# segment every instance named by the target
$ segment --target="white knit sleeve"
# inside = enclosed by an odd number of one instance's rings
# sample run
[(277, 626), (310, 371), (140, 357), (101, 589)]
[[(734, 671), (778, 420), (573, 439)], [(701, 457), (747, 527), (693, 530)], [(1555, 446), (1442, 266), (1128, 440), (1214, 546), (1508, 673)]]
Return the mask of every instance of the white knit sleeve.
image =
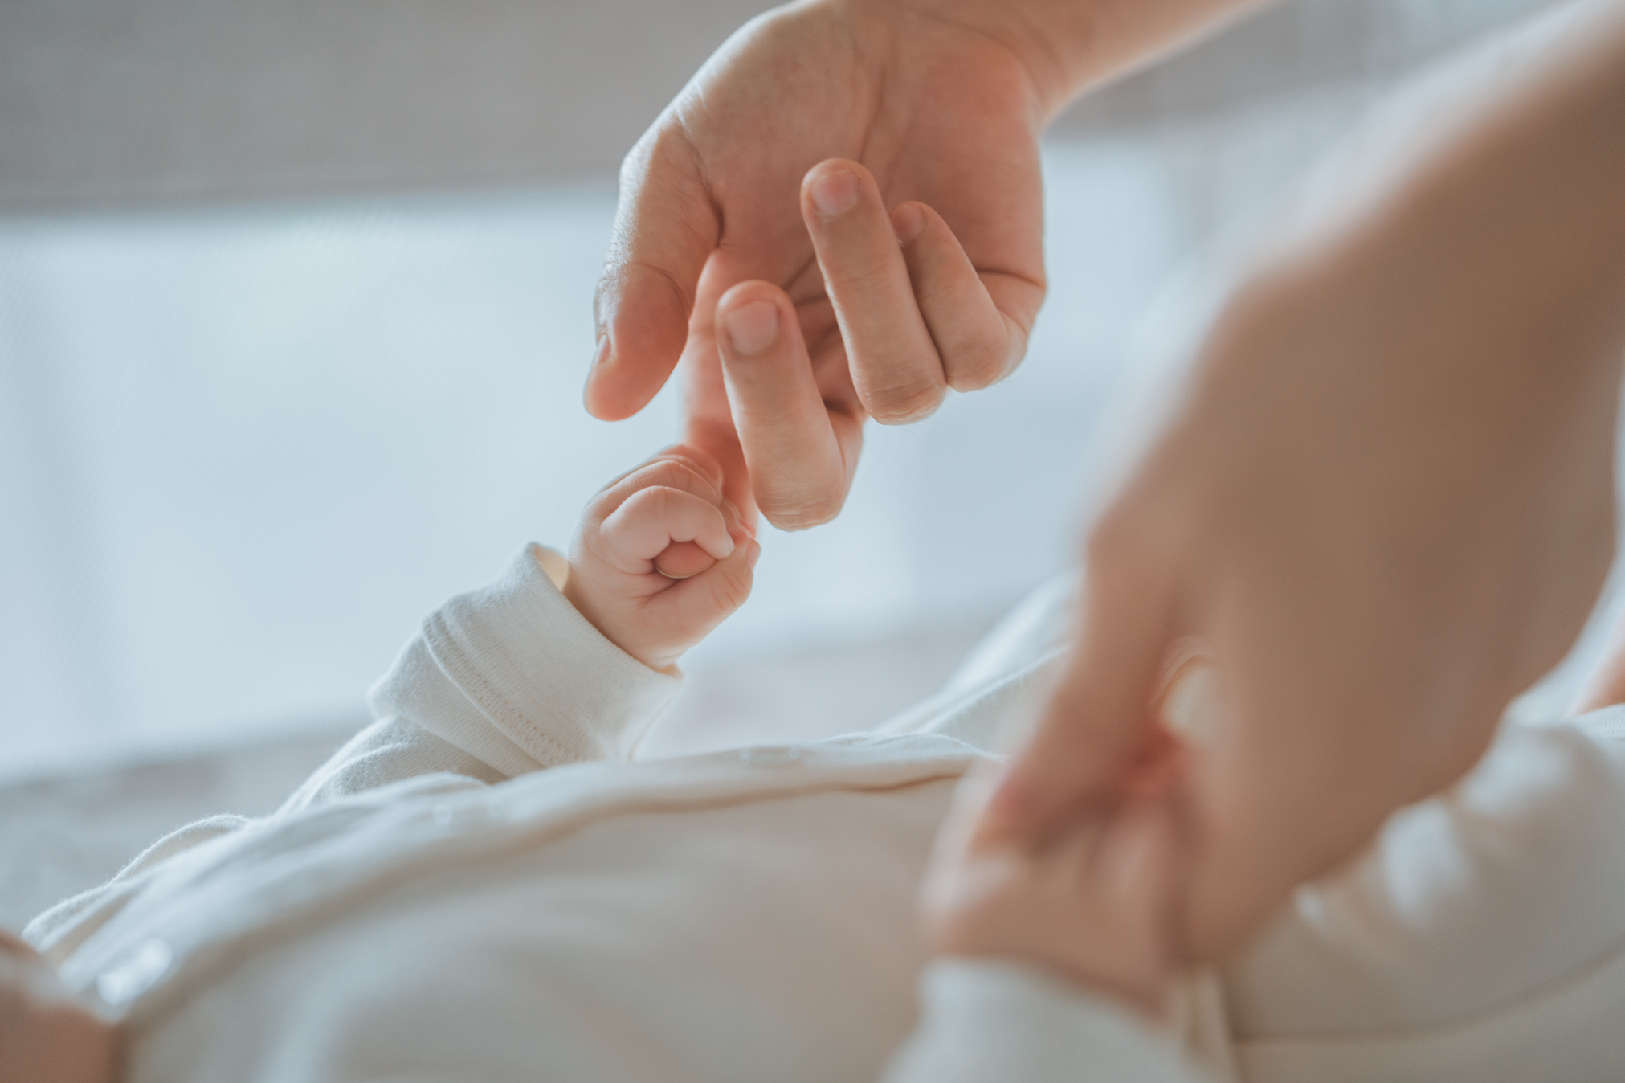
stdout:
[(1114, 1002), (1019, 964), (986, 960), (946, 959), (931, 963), (921, 979), (922, 1017), (915, 1031), (894, 1058), (881, 1083), (1200, 1083), (1207, 1078), (1184, 1059), (1172, 1040)]
[[(280, 808), (279, 816), (416, 777), (437, 791), (497, 782), (512, 776), (574, 761), (625, 758), (680, 691), (681, 674), (651, 670), (604, 638), (559, 592), (569, 565), (558, 553), (533, 545), (518, 554), (501, 577), (484, 589), (455, 597), (430, 616), (370, 696), (375, 719), (311, 775)], [(160, 841), (108, 883), (58, 905), (31, 923), (25, 937), (59, 961), (118, 911), (169, 858), (250, 823), (244, 817), (214, 817), (181, 829)]]
[(287, 800), (284, 813), (424, 775), (445, 773), (487, 784), (569, 762), (629, 758), (635, 746), (681, 690), (682, 676), (674, 669), (656, 672), (625, 653), (596, 630), (560, 592), (569, 567), (561, 554), (533, 544), (518, 554), (498, 580), (479, 590), (454, 597), (429, 616), (369, 696), (375, 721), (330, 758)]
[(453, 598), (426, 619), (421, 630), (369, 696), (375, 718), (405, 720), (508, 777), (571, 762), (628, 759), (636, 744), (676, 697), (683, 683), (677, 670), (653, 671), (605, 638), (560, 592), (567, 566), (556, 553), (533, 544), (516, 556), (500, 579), (479, 590)]

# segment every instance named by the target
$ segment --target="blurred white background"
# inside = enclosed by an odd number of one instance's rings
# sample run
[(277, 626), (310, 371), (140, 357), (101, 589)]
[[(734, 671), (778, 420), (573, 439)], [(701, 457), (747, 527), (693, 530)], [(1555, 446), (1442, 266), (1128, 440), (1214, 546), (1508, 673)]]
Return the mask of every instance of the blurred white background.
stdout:
[[(77, 205), (46, 173), (1, 162), (0, 325), (0, 777), (72, 763), (330, 727), (363, 716), (363, 693), (433, 605), (488, 578), (527, 539), (565, 546), (576, 512), (599, 485), (674, 437), (677, 404), (669, 391), (637, 419), (610, 426), (586, 417), (578, 393), (592, 349), (591, 297), (614, 209), (614, 190), (586, 154), (581, 179), (524, 184), (496, 169), (501, 186), (419, 196), (316, 178), (274, 202), (227, 169), (196, 189), (210, 199), (142, 202), (171, 183), (138, 161), (128, 198), (117, 197), (117, 148), (84, 168), (98, 178)], [(1265, 94), (1245, 79), (1247, 59), (1197, 60), (1241, 88), (1221, 110), (1193, 108), (1202, 93), (1143, 77), (1089, 123), (1065, 129), (1047, 151), (1050, 296), (1024, 368), (1000, 388), (952, 401), (928, 423), (905, 429), (873, 428), (846, 512), (836, 523), (802, 535), (768, 534), (752, 602), (691, 657), (699, 669), (950, 627), (977, 627), (1070, 559), (1081, 505), (1099, 474), (1101, 432), (1122, 378), (1141, 364), (1137, 321), (1169, 272), (1224, 226), (1268, 211), (1307, 163), (1342, 134), (1423, 45), (1435, 50), (1533, 3), (1391, 3), (1362, 5), (1367, 17), (1408, 13), (1411, 37), (1393, 32), (1325, 78)], [(1359, 25), (1359, 3), (1328, 24), (1320, 3), (1300, 27)], [(1310, 57), (1342, 57), (1336, 38), (1298, 42)]]
[[(670, 390), (638, 418), (611, 426), (586, 416), (579, 390), (593, 346), (591, 295), (615, 206), (609, 189), (583, 187), (525, 194), (15, 224), (0, 233), (0, 600), (0, 771), (25, 769), (79, 753), (318, 724), (361, 711), (361, 695), (432, 606), (487, 579), (528, 539), (565, 547), (577, 512), (598, 486), (675, 437), (676, 397)], [(752, 602), (697, 653), (696, 661), (789, 651), (992, 614), (1068, 558), (1087, 437), (1125, 316), (1137, 309), (1171, 255), (1159, 177), (1135, 147), (1100, 145), (1051, 155), (1054, 296), (1021, 376), (994, 391), (952, 401), (926, 426), (872, 429), (848, 509), (834, 525), (797, 535), (769, 532)]]

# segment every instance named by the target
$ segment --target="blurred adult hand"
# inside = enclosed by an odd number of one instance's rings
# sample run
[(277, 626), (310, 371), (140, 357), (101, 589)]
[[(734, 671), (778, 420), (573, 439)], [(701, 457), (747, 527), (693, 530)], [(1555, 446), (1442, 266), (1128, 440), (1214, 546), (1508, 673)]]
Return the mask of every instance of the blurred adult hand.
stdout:
[(1180, 936), (1189, 857), (1185, 834), (1183, 753), (1179, 741), (1169, 740), (1137, 771), (1135, 781), (1111, 801), (1078, 806), (1034, 843), (1012, 841), (999, 846), (972, 846), (973, 829), (996, 778), (979, 769), (963, 779), (939, 836), (922, 886), (922, 917), (928, 943), (937, 954), (1021, 961), (1120, 1000), (1155, 1018), (1164, 1016), (1170, 991), (1185, 962)]
[(991, 803), (977, 835), (985, 848), (1038, 836), (1111, 789), (1156, 733), (1147, 711), (1172, 642), (1198, 636), (1214, 662), (1221, 715), (1193, 753), (1194, 860), (1184, 942), (1206, 959), (1234, 948), (1298, 885), (1352, 857), (1394, 809), (1448, 787), (1482, 756), (1510, 699), (1562, 659), (1581, 627), (1613, 558), (1615, 441), (1625, 310), (1625, 4), (1600, 4), (1541, 65), (1505, 87), (1376, 191), (1286, 247), (1236, 294), (1211, 331), (1182, 403), (1091, 530), (1077, 650), (1053, 702)]
[(71, 996), (47, 960), (20, 939), (0, 930), (0, 1080), (13, 1083), (114, 1083), (120, 1073), (120, 1029), (98, 1017)]

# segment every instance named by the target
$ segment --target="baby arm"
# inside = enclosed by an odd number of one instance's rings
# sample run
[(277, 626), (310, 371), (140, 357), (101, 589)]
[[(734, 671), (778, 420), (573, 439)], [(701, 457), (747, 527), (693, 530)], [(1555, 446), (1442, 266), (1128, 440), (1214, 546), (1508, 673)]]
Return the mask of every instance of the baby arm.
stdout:
[(429, 617), (369, 697), (376, 721), (313, 775), (284, 808), (288, 811), (426, 774), (453, 775), (488, 783), (572, 762), (626, 758), (681, 688), (672, 662), (741, 604), (748, 593), (758, 548), (718, 492), (719, 471), (705, 454), (675, 447), (626, 473), (595, 495), (579, 519), (571, 561), (535, 545), (525, 549), (493, 584), (448, 601)]
[(705, 454), (678, 447), (666, 451), (612, 481), (591, 500), (578, 523), (570, 561), (538, 546), (527, 547), (492, 585), (450, 599), (428, 618), (369, 696), (375, 721), (316, 771), (282, 808), (285, 813), (422, 776), (437, 775), (490, 783), (566, 763), (625, 758), (678, 692), (680, 681), (671, 663), (745, 600), (759, 548), (718, 492), (720, 472)]
[[(396, 795), (448, 792), (567, 762), (624, 755), (677, 690), (671, 663), (743, 603), (760, 550), (718, 491), (720, 473), (704, 454), (673, 448), (617, 479), (596, 496), (583, 514), (567, 573), (550, 565), (558, 556), (531, 546), (494, 585), (453, 599), (433, 613), (373, 694), (376, 721), (340, 750), (283, 804), (282, 815), (397, 784), (411, 786)], [(81, 1081), (111, 1079), (116, 1061), (118, 1032), (71, 998), (51, 968), (115, 915), (169, 857), (247, 824), (239, 818), (228, 825), (207, 821), (186, 828), (152, 848), (119, 878), (44, 915), (28, 929), (33, 948), (0, 932), (0, 1080)]]
[(721, 491), (721, 470), (708, 454), (680, 446), (667, 450), (607, 485), (586, 508), (572, 543), (564, 595), (603, 636), (652, 669), (665, 669), (743, 604), (749, 593), (760, 548)]

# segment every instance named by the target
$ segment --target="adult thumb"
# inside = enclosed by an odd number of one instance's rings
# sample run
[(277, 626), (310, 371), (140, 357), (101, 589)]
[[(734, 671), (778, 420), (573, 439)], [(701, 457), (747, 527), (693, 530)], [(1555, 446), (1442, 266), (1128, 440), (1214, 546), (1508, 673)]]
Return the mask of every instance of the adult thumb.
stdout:
[(604, 420), (621, 420), (641, 410), (666, 382), (683, 352), (700, 275), (719, 239), (720, 222), (707, 189), (695, 168), (692, 148), (661, 119), (640, 141), (623, 164), (620, 198), (610, 247), (595, 295), (597, 345), (584, 396), (588, 412)]

